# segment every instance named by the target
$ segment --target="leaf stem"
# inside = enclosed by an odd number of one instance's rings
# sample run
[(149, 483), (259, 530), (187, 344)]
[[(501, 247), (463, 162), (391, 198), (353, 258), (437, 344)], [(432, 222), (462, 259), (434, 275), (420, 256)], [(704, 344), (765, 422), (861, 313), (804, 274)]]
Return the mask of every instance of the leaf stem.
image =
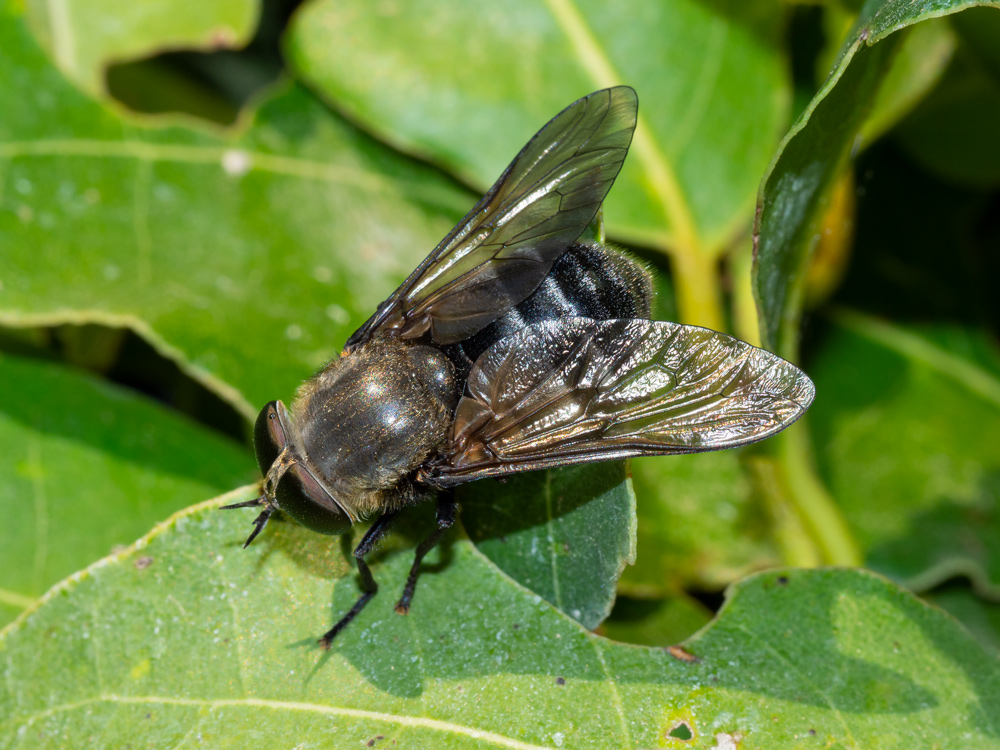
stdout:
[(753, 294), (751, 275), (752, 275), (752, 255), (749, 246), (736, 248), (727, 256), (726, 260), (730, 275), (733, 280), (733, 286), (731, 306), (733, 322), (733, 332), (736, 337), (758, 347), (761, 347), (760, 328), (757, 306)]
[(825, 564), (855, 567), (862, 565), (863, 556), (844, 518), (834, 500), (816, 474), (807, 429), (800, 423), (775, 437), (779, 470), (786, 494), (817, 546)]
[(678, 312), (681, 321), (686, 324), (695, 325), (722, 331), (726, 329), (719, 286), (718, 262), (716, 258), (705, 255), (694, 248), (679, 246), (670, 253), (677, 297)]
[(782, 561), (788, 565), (798, 567), (818, 567), (823, 561), (820, 552), (811, 535), (804, 526), (802, 519), (795, 506), (789, 499), (787, 489), (779, 478), (779, 466), (774, 457), (762, 456), (755, 456), (746, 461), (773, 524), (773, 535), (782, 555)]
[[(718, 277), (717, 258), (706, 252), (702, 246), (697, 227), (675, 171), (674, 165), (666, 156), (643, 115), (639, 113), (630, 149), (641, 164), (650, 194), (662, 209), (665, 223), (670, 228), (669, 247), (665, 248), (672, 260), (674, 275), (678, 290), (679, 315), (682, 322), (720, 330), (725, 328)], [(581, 12), (574, 0), (544, 0), (547, 7), (572, 46), (580, 63), (595, 84), (602, 87), (616, 85), (624, 80), (614, 66)]]

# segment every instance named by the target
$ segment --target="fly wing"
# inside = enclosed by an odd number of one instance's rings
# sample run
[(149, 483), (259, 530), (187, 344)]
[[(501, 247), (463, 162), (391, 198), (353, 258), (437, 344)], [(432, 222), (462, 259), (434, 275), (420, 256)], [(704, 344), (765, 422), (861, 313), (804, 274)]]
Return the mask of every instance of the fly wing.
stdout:
[(535, 325), (496, 343), (477, 360), (468, 378), (466, 394), (459, 403), (447, 453), (427, 478), (444, 487), (484, 477), (547, 467), (643, 455), (700, 452), (744, 445), (773, 435), (799, 418), (814, 399), (814, 384), (800, 369), (775, 355), (718, 332), (674, 323), (633, 319), (601, 321), (572, 317)]
[(624, 85), (591, 93), (563, 110), (530, 140), (484, 197), (361, 328), (346, 343), (350, 350), (382, 331), (404, 337), (417, 337), (429, 331), (435, 343), (448, 344), (464, 340), (528, 297), (545, 277), (555, 260), (588, 227), (614, 181), (625, 158), (636, 122), (637, 98), (634, 90)]

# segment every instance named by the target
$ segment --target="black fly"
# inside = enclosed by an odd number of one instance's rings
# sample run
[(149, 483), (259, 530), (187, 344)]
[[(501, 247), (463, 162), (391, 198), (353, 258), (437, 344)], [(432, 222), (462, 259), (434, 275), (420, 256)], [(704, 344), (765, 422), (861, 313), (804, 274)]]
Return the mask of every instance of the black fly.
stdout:
[(814, 398), (814, 385), (799, 369), (770, 353), (711, 330), (650, 319), (651, 284), (647, 272), (631, 258), (598, 243), (578, 241), (600, 208), (625, 158), (636, 123), (637, 99), (632, 88), (620, 86), (592, 93), (567, 107), (530, 140), (486, 195), (348, 341), (343, 355), (328, 364), (299, 390), (290, 410), (277, 400), (264, 406), (253, 433), (257, 460), (265, 480), (260, 498), (226, 508), (260, 506), (249, 545), (278, 508), (309, 529), (325, 534), (342, 534), (363, 518), (377, 516), (354, 552), (365, 592), (320, 642), (325, 648), (378, 590), (364, 557), (386, 533), (394, 517), (409, 505), (437, 496), (437, 528), (419, 547), (396, 611), (408, 612), (422, 559), (455, 521), (457, 506), (447, 488), (481, 478), (557, 466), (654, 454), (690, 453), (739, 446), (771, 436), (799, 418)]

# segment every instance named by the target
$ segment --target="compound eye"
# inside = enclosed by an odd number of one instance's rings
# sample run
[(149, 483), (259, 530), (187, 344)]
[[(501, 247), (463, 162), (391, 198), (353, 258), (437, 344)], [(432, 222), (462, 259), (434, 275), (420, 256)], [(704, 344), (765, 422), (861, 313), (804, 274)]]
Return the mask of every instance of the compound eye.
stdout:
[(268, 471), (287, 443), (286, 431), (287, 419), (287, 412), (280, 401), (271, 401), (263, 408), (257, 417), (254, 428), (254, 448), (258, 466), (263, 476), (267, 476)]
[(275, 499), (279, 508), (304, 527), (321, 534), (338, 535), (350, 529), (352, 521), (326, 490), (302, 463), (293, 463), (281, 477), (275, 492)]

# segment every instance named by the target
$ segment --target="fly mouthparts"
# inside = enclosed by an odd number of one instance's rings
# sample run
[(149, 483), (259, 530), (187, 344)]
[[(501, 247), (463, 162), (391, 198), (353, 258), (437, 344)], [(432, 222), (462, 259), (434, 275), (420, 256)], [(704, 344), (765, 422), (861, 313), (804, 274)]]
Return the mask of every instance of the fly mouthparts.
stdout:
[(275, 509), (268, 501), (265, 493), (252, 500), (223, 506), (218, 509), (227, 510), (264, 505), (265, 509), (261, 512), (253, 522), (255, 528), (246, 541), (243, 546), (244, 550), (255, 539), (264, 528)]
[(246, 541), (243, 546), (245, 550), (249, 545), (265, 527), (274, 509), (269, 507), (262, 511), (253, 522), (255, 524), (255, 528)]

